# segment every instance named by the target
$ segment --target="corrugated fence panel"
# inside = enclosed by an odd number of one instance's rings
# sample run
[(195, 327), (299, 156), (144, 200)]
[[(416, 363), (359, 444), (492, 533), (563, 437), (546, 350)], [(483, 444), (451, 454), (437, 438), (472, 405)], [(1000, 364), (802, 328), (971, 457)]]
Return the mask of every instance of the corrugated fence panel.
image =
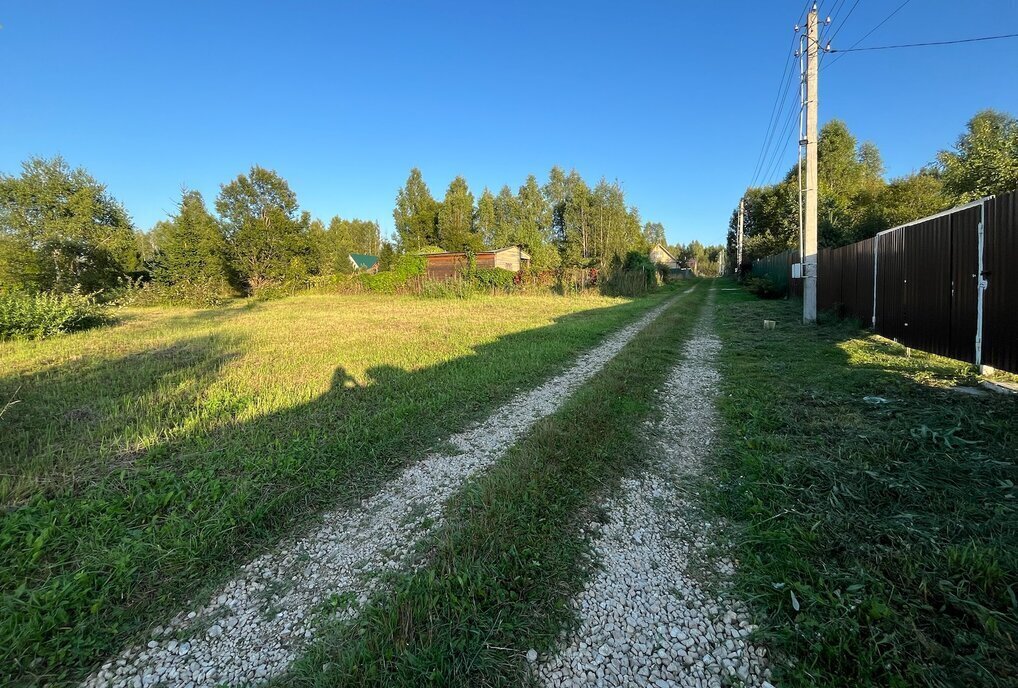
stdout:
[[(981, 201), (884, 232), (871, 239), (835, 249), (820, 249), (818, 256), (818, 307), (871, 324), (876, 332), (907, 346), (969, 362), (976, 362), (979, 248), (978, 229), (981, 218), (984, 224), (983, 274), (989, 284), (983, 295), (982, 363), (1018, 374), (1018, 191)], [(799, 297), (802, 293), (802, 279), (791, 280), (791, 265), (799, 260), (797, 251), (789, 250), (754, 262), (753, 275), (769, 277), (785, 292)]]
[(877, 313), (875, 327), (876, 332), (891, 339), (898, 340), (905, 336), (904, 293), (905, 267), (904, 235), (900, 230), (879, 235), (877, 239)]
[(951, 250), (951, 277), (952, 291), (950, 307), (951, 322), (948, 357), (975, 363), (975, 344), (977, 319), (978, 243), (978, 227), (981, 217), (981, 207), (973, 207), (951, 214), (952, 245)]
[(989, 285), (984, 293), (983, 310), (983, 363), (1007, 371), (1018, 373), (1018, 191), (988, 199), (985, 203), (984, 230), (984, 273)]
[(905, 276), (904, 281), (905, 307), (904, 334), (899, 338), (902, 344), (941, 355), (949, 355), (951, 323), (951, 216), (942, 216), (893, 232), (904, 234)]

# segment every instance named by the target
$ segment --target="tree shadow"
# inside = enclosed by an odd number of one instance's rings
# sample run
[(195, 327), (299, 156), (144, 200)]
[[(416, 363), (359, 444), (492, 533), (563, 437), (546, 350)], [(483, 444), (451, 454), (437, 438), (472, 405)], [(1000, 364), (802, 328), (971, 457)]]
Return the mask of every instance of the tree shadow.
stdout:
[[(200, 420), (95, 479), (35, 496), (2, 516), (0, 531), (0, 587), (4, 592), (0, 614), (0, 665), (11, 667), (14, 684), (74, 682), (162, 615), (178, 609), (190, 595), (207, 591), (288, 532), (307, 526), (321, 510), (358, 504), (452, 433), (471, 426), (522, 389), (538, 384), (636, 314), (631, 303), (560, 315), (552, 324), (510, 334), (474, 348), (471, 354), (409, 372), (389, 364), (371, 367), (363, 384), (337, 365), (328, 391), (309, 402), (244, 421), (229, 422), (208, 433), (193, 392), (185, 393), (168, 413), (178, 418), (192, 413)], [(154, 352), (47, 371), (48, 398), (68, 397), (59, 413), (106, 403), (134, 408), (124, 400), (140, 399), (167, 381), (201, 387), (218, 376), (223, 364), (237, 354), (238, 342), (209, 336)], [(66, 443), (95, 442), (73, 419), (48, 421), (42, 409), (31, 411), (21, 420), (19, 462)], [(116, 375), (124, 387), (113, 389), (102, 381)], [(4, 378), (0, 391), (18, 383), (15, 378)]]

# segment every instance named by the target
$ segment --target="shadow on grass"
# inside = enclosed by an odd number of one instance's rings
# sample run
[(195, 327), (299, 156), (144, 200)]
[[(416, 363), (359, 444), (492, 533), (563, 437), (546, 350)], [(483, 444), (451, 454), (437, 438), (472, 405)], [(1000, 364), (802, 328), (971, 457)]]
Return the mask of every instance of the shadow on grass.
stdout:
[[(763, 637), (781, 659), (781, 681), (790, 685), (1007, 685), (1018, 678), (1013, 660), (1018, 636), (1018, 490), (1018, 422), (1018, 402), (1003, 396), (969, 397), (935, 386), (972, 379), (970, 366), (917, 352), (907, 357), (904, 348), (841, 323), (810, 328), (799, 324), (795, 304), (751, 301), (732, 295), (721, 319), (727, 392), (719, 403), (727, 424), (727, 449), (718, 459), (723, 478), (717, 496), (723, 513), (741, 524), (739, 583), (765, 622)], [(777, 331), (762, 333), (761, 318), (779, 320)]]
[[(324, 508), (350, 505), (366, 497), (450, 433), (484, 417), (492, 407), (540, 381), (651, 305), (644, 301), (560, 316), (552, 325), (508, 335), (476, 348), (474, 354), (413, 372), (383, 365), (368, 370), (369, 384), (357, 386), (343, 368), (336, 368), (330, 391), (308, 403), (204, 434), (181, 434), (80, 488), (36, 495), (3, 515), (0, 524), (0, 661), (11, 685), (71, 684), (166, 612), (177, 609), (195, 591), (210, 590), (236, 567)], [(146, 393), (166, 380), (211, 382), (238, 343), (191, 339), (180, 356), (157, 352), (107, 361), (73, 364), (46, 373), (55, 397), (67, 392), (77, 404), (97, 407)], [(65, 438), (49, 430), (42, 441), (31, 436), (45, 421), (45, 410), (34, 410), (24, 418), (0, 421), (21, 424), (23, 461)], [(197, 412), (191, 396), (170, 411), (175, 420)], [(117, 374), (124, 388), (113, 389), (101, 383), (106, 376)], [(81, 433), (66, 441), (96, 441)]]

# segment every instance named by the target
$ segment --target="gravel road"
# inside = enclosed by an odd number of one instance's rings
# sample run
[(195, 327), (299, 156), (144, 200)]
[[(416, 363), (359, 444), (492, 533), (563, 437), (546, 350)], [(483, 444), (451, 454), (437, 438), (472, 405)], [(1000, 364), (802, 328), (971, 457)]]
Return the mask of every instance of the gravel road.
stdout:
[(564, 639), (562, 651), (535, 664), (536, 677), (546, 686), (692, 686), (710, 688), (730, 685), (769, 686), (764, 648), (753, 646), (747, 639), (753, 629), (743, 607), (724, 593), (724, 579), (734, 571), (732, 562), (717, 554), (720, 527), (698, 512), (695, 495), (683, 490), (684, 479), (697, 474), (714, 438), (715, 425), (714, 397), (720, 379), (714, 364), (721, 345), (713, 330), (714, 302), (712, 290), (680, 363), (673, 368), (659, 393), (661, 418), (647, 423), (647, 436), (660, 459), (642, 477), (624, 480), (620, 494), (607, 505), (609, 517), (607, 524), (590, 523), (599, 568), (575, 603), (582, 622), (576, 633)]
[(342, 610), (327, 613), (352, 615), (375, 588), (376, 573), (413, 566), (408, 557), (417, 541), (431, 534), (441, 523), (444, 503), (468, 478), (493, 463), (536, 422), (551, 413), (580, 386), (605, 366), (629, 341), (667, 308), (674, 298), (606, 338), (601, 344), (580, 356), (572, 366), (535, 389), (516, 396), (478, 426), (448, 439), (453, 450), (434, 453), (412, 466), (358, 508), (328, 512), (311, 531), (244, 565), (238, 574), (201, 606), (181, 613), (153, 631), (146, 642), (126, 649), (81, 684), (89, 688), (101, 686), (144, 688), (151, 686), (209, 686), (260, 683), (282, 674), (315, 637), (317, 623), (331, 600)]

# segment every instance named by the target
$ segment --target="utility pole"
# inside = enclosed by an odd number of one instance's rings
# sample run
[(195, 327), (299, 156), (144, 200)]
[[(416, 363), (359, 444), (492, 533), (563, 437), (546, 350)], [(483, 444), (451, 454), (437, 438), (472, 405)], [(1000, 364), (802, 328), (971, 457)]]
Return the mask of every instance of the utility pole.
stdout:
[(737, 261), (735, 269), (738, 277), (741, 279), (742, 275), (743, 255), (743, 241), (744, 219), (744, 197), (740, 199), (738, 214), (737, 243)]
[(806, 139), (805, 206), (802, 271), (804, 279), (803, 302), (803, 323), (815, 323), (817, 314), (817, 292), (818, 242), (817, 236), (818, 182), (817, 166), (818, 122), (818, 29), (818, 12), (815, 3), (807, 17), (806, 76)]

